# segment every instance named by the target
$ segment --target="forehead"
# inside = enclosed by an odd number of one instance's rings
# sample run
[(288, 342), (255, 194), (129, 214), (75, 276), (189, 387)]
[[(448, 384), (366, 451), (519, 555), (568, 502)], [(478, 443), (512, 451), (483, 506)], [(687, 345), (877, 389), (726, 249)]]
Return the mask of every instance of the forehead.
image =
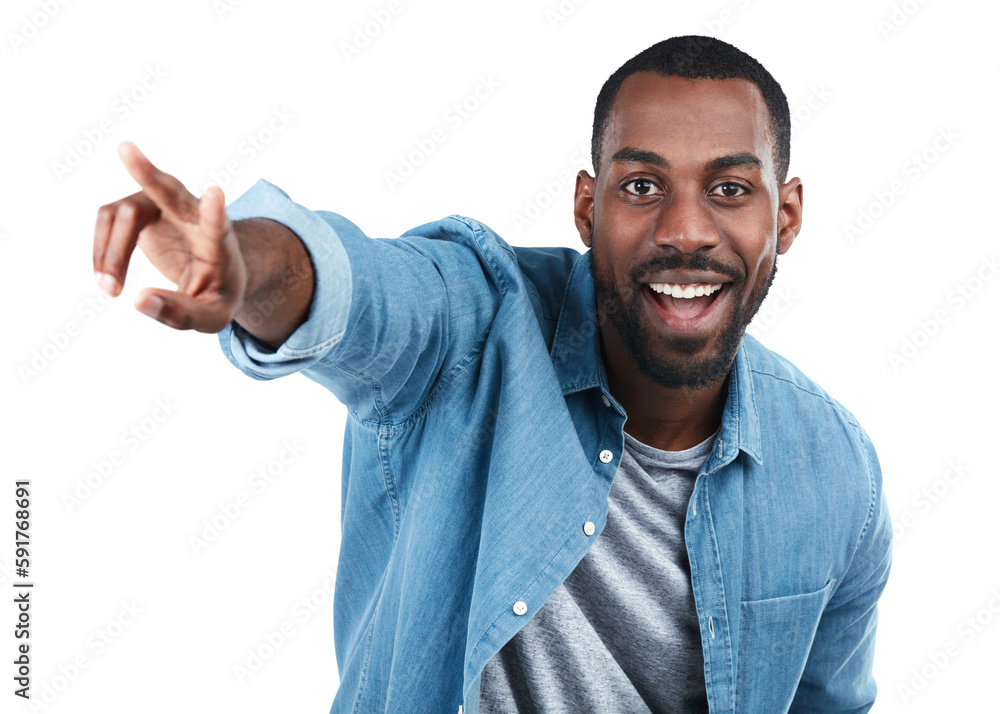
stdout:
[(745, 79), (689, 79), (673, 76), (663, 76), (650, 72), (638, 72), (626, 78), (620, 88), (611, 111), (602, 156), (604, 162), (621, 147), (628, 146), (657, 152), (673, 164), (682, 165), (687, 162), (703, 164), (707, 159), (747, 150), (759, 157), (767, 168), (772, 166), (769, 112), (757, 86)]

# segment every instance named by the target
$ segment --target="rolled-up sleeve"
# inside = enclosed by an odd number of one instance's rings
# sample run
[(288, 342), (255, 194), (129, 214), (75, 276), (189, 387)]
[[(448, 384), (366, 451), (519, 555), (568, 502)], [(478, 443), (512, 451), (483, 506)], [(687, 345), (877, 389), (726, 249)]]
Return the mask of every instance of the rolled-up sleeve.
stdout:
[(487, 263), (506, 258), (509, 253), (489, 229), (470, 219), (452, 216), (419, 226), (397, 238), (372, 238), (342, 215), (328, 211), (313, 211), (293, 202), (282, 189), (262, 180), (226, 209), (231, 219), (262, 217), (287, 225), (303, 242), (313, 266), (315, 286), (308, 318), (275, 350), (233, 322), (218, 334), (222, 350), (233, 365), (256, 380), (267, 380), (298, 372), (322, 385), (363, 418), (381, 420), (413, 413), (429, 394), (437, 380), (451, 365), (466, 364), (465, 354), (481, 345), (502, 299), (502, 288)]
[(226, 208), (231, 221), (249, 218), (267, 218), (283, 224), (297, 235), (308, 252), (314, 274), (314, 293), (308, 317), (277, 350), (256, 338), (234, 321), (218, 334), (220, 345), (228, 360), (247, 375), (259, 380), (269, 380), (304, 370), (318, 361), (343, 338), (351, 308), (352, 282), (350, 262), (337, 231), (322, 216), (292, 201), (286, 192), (261, 178), (257, 183)]

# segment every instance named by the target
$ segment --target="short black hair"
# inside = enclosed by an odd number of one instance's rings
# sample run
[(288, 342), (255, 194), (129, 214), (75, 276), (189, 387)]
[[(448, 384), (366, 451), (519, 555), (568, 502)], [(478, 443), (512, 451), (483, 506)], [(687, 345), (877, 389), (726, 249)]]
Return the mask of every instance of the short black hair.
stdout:
[(605, 81), (596, 101), (591, 150), (594, 170), (597, 176), (604, 134), (607, 128), (612, 107), (624, 80), (634, 73), (648, 71), (664, 76), (677, 76), (690, 79), (729, 79), (736, 78), (748, 80), (759, 88), (770, 115), (770, 129), (774, 142), (773, 157), (778, 185), (785, 183), (790, 160), (790, 112), (785, 94), (773, 77), (757, 60), (730, 44), (712, 37), (695, 35), (687, 35), (669, 38), (653, 45), (628, 60)]

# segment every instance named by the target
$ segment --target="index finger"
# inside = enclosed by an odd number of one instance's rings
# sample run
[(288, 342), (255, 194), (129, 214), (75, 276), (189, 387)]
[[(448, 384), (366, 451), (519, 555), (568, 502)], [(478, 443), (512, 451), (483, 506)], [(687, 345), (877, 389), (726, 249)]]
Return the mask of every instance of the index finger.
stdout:
[(197, 201), (178, 179), (154, 166), (132, 141), (124, 141), (119, 144), (118, 149), (119, 157), (134, 180), (142, 187), (143, 191), (161, 211), (166, 212), (189, 222), (198, 222)]

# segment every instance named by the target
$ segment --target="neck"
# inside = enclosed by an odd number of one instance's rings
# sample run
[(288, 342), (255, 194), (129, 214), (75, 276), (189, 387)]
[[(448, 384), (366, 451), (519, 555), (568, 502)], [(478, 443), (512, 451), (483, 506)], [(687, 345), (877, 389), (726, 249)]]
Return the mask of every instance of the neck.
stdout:
[(671, 389), (661, 385), (639, 371), (631, 356), (620, 342), (608, 339), (604, 329), (601, 336), (601, 346), (611, 393), (626, 411), (627, 419), (624, 429), (630, 436), (645, 444), (661, 450), (678, 451), (690, 448), (704, 441), (719, 428), (728, 392), (729, 376), (704, 389)]

